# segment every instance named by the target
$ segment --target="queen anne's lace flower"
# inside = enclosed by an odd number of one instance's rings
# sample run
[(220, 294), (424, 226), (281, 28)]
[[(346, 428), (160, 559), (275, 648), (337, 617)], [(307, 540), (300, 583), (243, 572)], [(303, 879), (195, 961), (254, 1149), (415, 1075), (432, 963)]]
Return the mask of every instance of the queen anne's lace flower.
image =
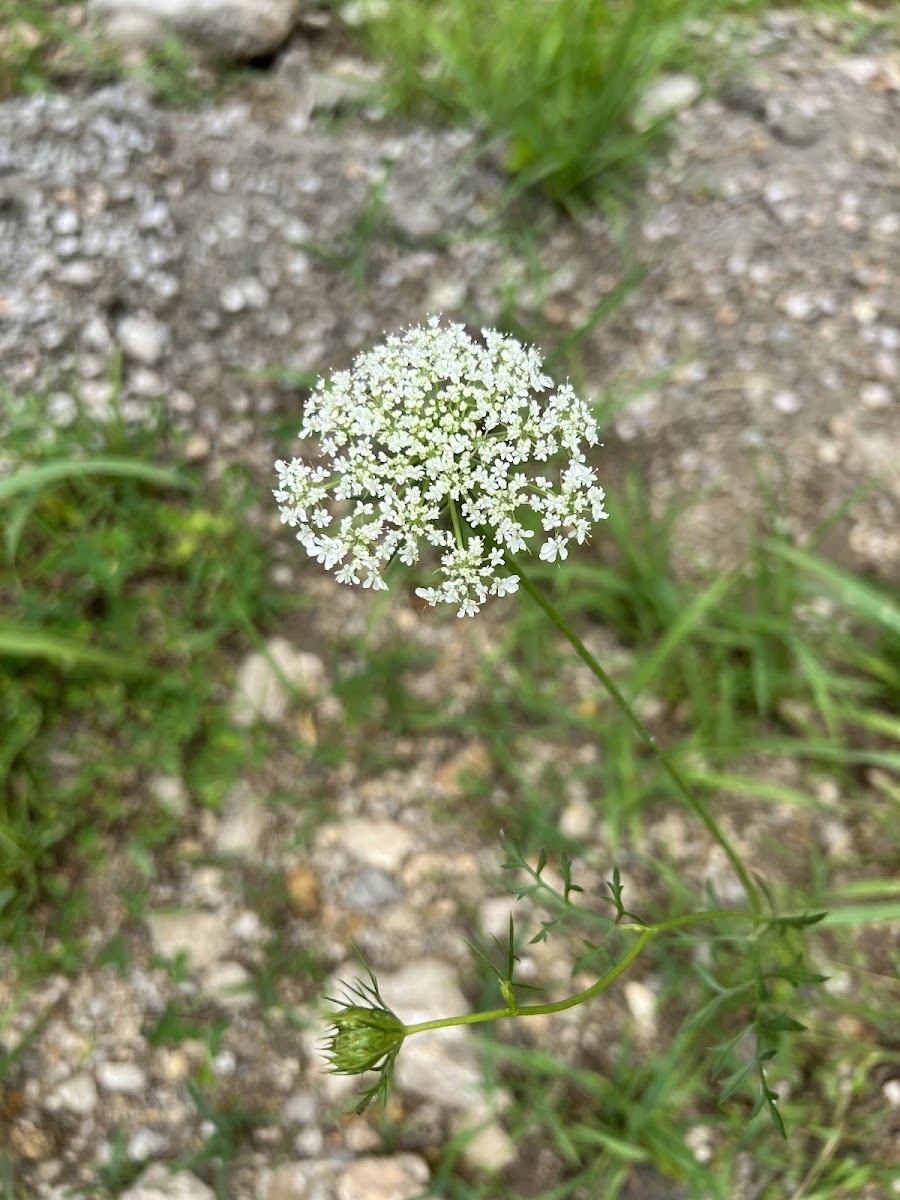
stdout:
[[(534, 533), (521, 523), (526, 510), (538, 515), (545, 534), (539, 557), (550, 562), (567, 558), (569, 541), (584, 542), (593, 523), (605, 518), (604, 493), (581, 448), (597, 444), (597, 428), (590, 410), (567, 383), (545, 395), (554, 383), (543, 373), (540, 353), (494, 330), (482, 330), (484, 345), (472, 340), (460, 324), (443, 325), (434, 317), (424, 327), (415, 327), (358, 356), (353, 367), (319, 383), (307, 403), (300, 438), (317, 438), (323, 463), (277, 461), (278, 487), (274, 492), (284, 522), (298, 529), (297, 536), (309, 555), (336, 572), (338, 582), (385, 590), (383, 571), (395, 557), (410, 566), (418, 561), (423, 542), (439, 553), (439, 585), (416, 591), (429, 604), (454, 603), (460, 616), (473, 615), (488, 596), (515, 592), (519, 579), (506, 568), (505, 553), (527, 550)], [(542, 465), (560, 453), (567, 459), (555, 484)]]

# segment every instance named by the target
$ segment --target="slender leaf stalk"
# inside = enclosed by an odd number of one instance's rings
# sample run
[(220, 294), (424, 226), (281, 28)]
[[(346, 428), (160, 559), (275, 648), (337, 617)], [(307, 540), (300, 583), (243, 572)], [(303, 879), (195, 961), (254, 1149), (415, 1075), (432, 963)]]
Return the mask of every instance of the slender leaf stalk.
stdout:
[(615, 965), (589, 987), (562, 1000), (545, 1004), (517, 1005), (431, 1020), (404, 1026), (403, 1036), (453, 1026), (478, 1024), (510, 1017), (522, 1017), (554, 1014), (573, 1008), (592, 999), (606, 989), (622, 975), (647, 946), (660, 934), (702, 922), (724, 919), (756, 920), (757, 911), (724, 909), (697, 912), (673, 918), (655, 925), (622, 924), (618, 928), (640, 932), (637, 940)]

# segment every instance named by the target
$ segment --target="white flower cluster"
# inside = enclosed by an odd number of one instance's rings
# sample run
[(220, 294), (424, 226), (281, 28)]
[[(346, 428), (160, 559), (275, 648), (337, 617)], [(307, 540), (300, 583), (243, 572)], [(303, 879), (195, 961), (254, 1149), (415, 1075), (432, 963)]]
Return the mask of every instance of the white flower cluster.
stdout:
[[(474, 615), (488, 596), (514, 593), (519, 578), (506, 570), (505, 552), (523, 552), (534, 534), (520, 523), (525, 510), (537, 514), (546, 536), (539, 557), (550, 562), (567, 557), (569, 541), (584, 543), (594, 522), (606, 517), (603, 492), (581, 449), (598, 441), (591, 409), (566, 384), (544, 397), (553, 386), (536, 351), (494, 330), (482, 330), (484, 345), (469, 338), (463, 326), (430, 318), (426, 326), (414, 327), (357, 357), (352, 368), (320, 381), (307, 403), (300, 438), (318, 438), (321, 463), (277, 461), (278, 485), (274, 492), (283, 521), (294, 528), (307, 553), (335, 572), (339, 582), (385, 590), (383, 571), (395, 557), (410, 566), (418, 561), (423, 541), (440, 552), (439, 586), (416, 590), (430, 606), (442, 601), (456, 605), (460, 616)], [(537, 467), (562, 452), (567, 458), (555, 481)]]

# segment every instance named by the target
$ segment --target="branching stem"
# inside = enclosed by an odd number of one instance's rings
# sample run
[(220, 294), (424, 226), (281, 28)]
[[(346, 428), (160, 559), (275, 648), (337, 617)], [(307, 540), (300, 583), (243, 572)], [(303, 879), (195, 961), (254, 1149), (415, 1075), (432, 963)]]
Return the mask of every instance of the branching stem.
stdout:
[(619, 928), (639, 933), (634, 944), (616, 964), (591, 986), (563, 1000), (545, 1004), (519, 1005), (431, 1020), (404, 1026), (403, 1036), (447, 1027), (478, 1024), (510, 1017), (523, 1017), (553, 1014), (575, 1007), (591, 999), (603, 991), (622, 975), (652, 940), (661, 934), (698, 923), (723, 919), (756, 920), (756, 911), (725, 909), (696, 912), (673, 918), (655, 925), (621, 924)]

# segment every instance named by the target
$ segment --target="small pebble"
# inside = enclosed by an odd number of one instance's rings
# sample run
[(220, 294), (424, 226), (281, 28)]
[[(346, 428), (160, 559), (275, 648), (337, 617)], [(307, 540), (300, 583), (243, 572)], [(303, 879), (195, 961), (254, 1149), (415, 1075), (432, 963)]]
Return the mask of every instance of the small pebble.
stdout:
[(857, 296), (852, 300), (851, 309), (854, 318), (859, 325), (870, 325), (877, 319), (880, 309), (876, 300), (870, 296)]
[(105, 1091), (129, 1094), (139, 1094), (147, 1090), (147, 1076), (143, 1070), (138, 1064), (130, 1062), (114, 1062), (109, 1061), (99, 1063), (95, 1070), (97, 1081)]
[(93, 263), (83, 260), (78, 260), (69, 264), (58, 272), (57, 277), (59, 281), (77, 288), (85, 288), (93, 286), (96, 282), (98, 275), (98, 269)]
[(246, 301), (243, 290), (239, 284), (233, 283), (224, 286), (220, 292), (220, 303), (223, 310), (233, 314), (242, 311), (246, 305)]
[(798, 412), (802, 406), (802, 402), (795, 392), (788, 390), (782, 390), (775, 393), (772, 397), (772, 405), (778, 411), (786, 415), (792, 415)]
[(167, 1148), (167, 1139), (165, 1135), (158, 1131), (142, 1125), (130, 1135), (127, 1143), (126, 1152), (128, 1159), (134, 1162), (143, 1162), (158, 1155)]
[(78, 232), (80, 227), (80, 221), (77, 212), (71, 209), (62, 209), (56, 215), (53, 220), (53, 230), (59, 235), (63, 236), (72, 235)]
[(60, 1084), (48, 1098), (47, 1107), (53, 1111), (64, 1110), (84, 1117), (95, 1110), (98, 1100), (97, 1090), (93, 1078), (85, 1072), (79, 1072)]
[(160, 362), (168, 347), (169, 335), (167, 328), (146, 312), (136, 315), (124, 317), (118, 324), (117, 333), (124, 354), (146, 367), (153, 366)]
[(211, 447), (210, 439), (203, 434), (198, 433), (191, 436), (187, 441), (184, 448), (184, 457), (187, 462), (198, 462), (203, 460), (209, 455)]
[(810, 320), (816, 316), (819, 310), (816, 300), (810, 294), (803, 292), (790, 292), (779, 301), (779, 307), (793, 320), (805, 322)]
[(893, 392), (883, 383), (872, 382), (863, 386), (860, 392), (860, 400), (865, 407), (873, 410), (888, 408), (893, 400)]

